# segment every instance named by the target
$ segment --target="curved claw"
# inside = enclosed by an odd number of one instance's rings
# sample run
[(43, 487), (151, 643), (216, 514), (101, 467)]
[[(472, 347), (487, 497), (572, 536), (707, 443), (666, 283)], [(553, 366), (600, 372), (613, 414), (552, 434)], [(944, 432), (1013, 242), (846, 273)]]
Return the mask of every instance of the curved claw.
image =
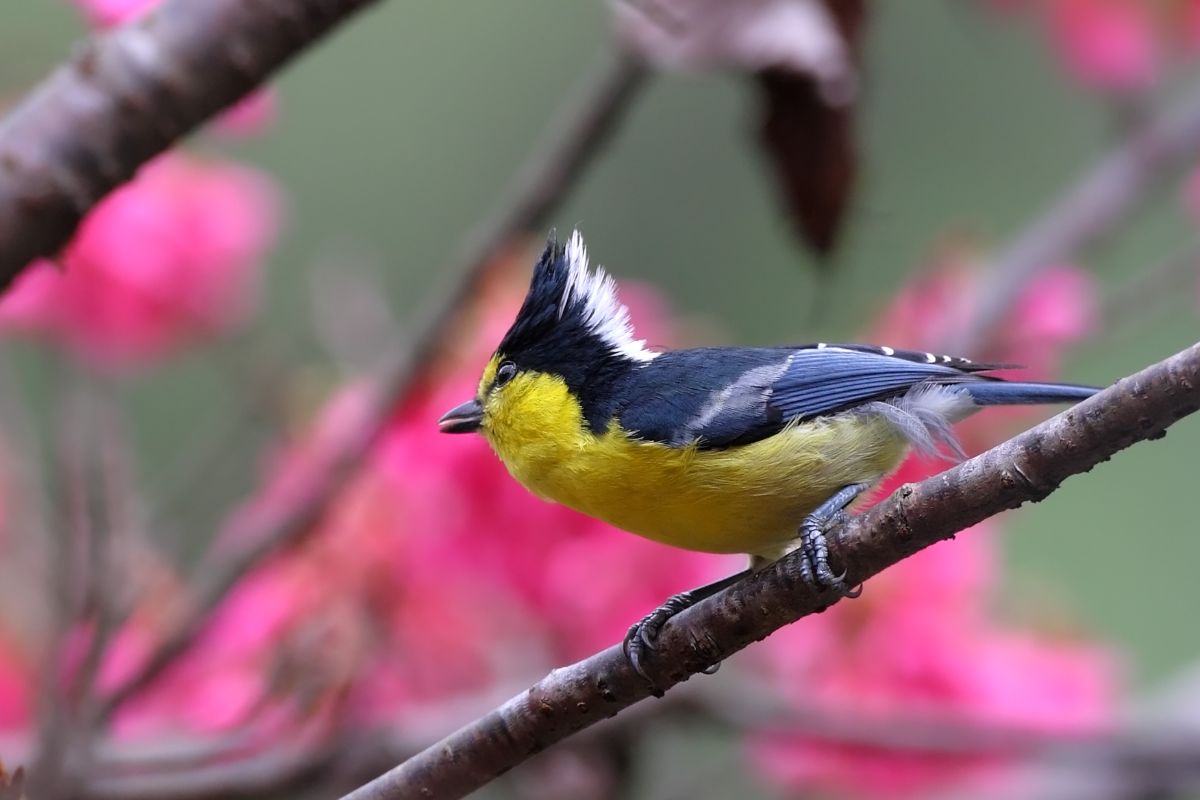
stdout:
[[(736, 583), (749, 574), (747, 570), (693, 590), (679, 593), (669, 598), (659, 607), (630, 627), (623, 641), (623, 651), (633, 670), (648, 683), (656, 696), (662, 696), (663, 692), (658, 688), (645, 669), (648, 659), (654, 654), (658, 638), (667, 621), (680, 612)], [(716, 671), (716, 665), (704, 671), (709, 674)]]
[(655, 646), (665, 620), (656, 618), (656, 614), (651, 614), (646, 617), (639, 626), (638, 637), (645, 647), (652, 650)]
[(846, 571), (835, 575), (829, 564), (829, 553), (825, 533), (825, 526), (843, 521), (846, 517), (844, 509), (865, 487), (859, 484), (845, 487), (820, 506), (801, 523), (799, 532), (801, 553), (803, 557), (801, 576), (817, 590), (834, 589), (845, 597), (858, 597), (862, 591), (862, 586), (845, 588)]
[(648, 657), (653, 653), (658, 635), (667, 618), (659, 619), (663, 610), (660, 608), (649, 614), (630, 627), (623, 642), (623, 649), (627, 659), (636, 673), (654, 688), (654, 683), (646, 671), (645, 664)]
[(634, 639), (626, 649), (626, 656), (633, 670), (644, 680), (653, 687), (654, 683), (648, 674), (644, 666), (643, 647), (638, 639)]

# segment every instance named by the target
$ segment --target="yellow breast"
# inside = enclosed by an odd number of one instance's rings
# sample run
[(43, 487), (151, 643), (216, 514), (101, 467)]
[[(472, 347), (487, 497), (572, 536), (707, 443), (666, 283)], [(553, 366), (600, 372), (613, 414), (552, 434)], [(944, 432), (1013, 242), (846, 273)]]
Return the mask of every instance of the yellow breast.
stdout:
[(489, 407), (482, 431), (513, 476), (533, 492), (634, 533), (678, 547), (716, 553), (747, 553), (772, 559), (782, 555), (804, 517), (843, 485), (876, 482), (898, 465), (906, 449), (905, 441), (886, 421), (847, 414), (789, 427), (775, 435), (751, 444), (717, 450), (701, 450), (694, 446), (679, 448), (633, 438), (613, 423), (599, 436), (585, 427), (580, 406), (560, 379), (545, 375), (518, 375), (502, 406)]

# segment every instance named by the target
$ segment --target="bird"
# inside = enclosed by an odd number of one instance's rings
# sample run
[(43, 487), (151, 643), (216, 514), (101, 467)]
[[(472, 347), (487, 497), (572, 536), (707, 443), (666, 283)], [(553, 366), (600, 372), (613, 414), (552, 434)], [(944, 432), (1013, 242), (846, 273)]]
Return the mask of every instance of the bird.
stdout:
[(437, 423), (442, 433), (481, 433), (515, 480), (535, 494), (649, 539), (694, 551), (747, 554), (748, 569), (673, 597), (630, 627), (623, 646), (633, 668), (644, 677), (663, 626), (671, 616), (798, 549), (802, 577), (817, 589), (836, 589), (850, 597), (858, 593), (830, 566), (826, 531), (844, 515), (847, 508), (897, 468), (911, 450), (955, 460), (966, 458), (951, 425), (988, 406), (1078, 402), (1099, 391), (1095, 386), (1009, 381), (986, 373), (1009, 365), (977, 363), (965, 358), (881, 345), (822, 342), (791, 346), (656, 350), (635, 337), (628, 310), (618, 298), (615, 280), (601, 267), (592, 270), (583, 238), (577, 229), (561, 244), (552, 231), (533, 269), (529, 290), (515, 318), (482, 371), (475, 396), (445, 413)]

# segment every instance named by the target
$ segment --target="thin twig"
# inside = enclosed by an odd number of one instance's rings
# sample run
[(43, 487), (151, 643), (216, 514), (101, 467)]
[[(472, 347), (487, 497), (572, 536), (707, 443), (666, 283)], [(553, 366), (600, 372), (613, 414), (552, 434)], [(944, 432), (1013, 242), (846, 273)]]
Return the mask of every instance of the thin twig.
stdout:
[(952, 718), (940, 719), (892, 714), (877, 718), (865, 718), (841, 711), (780, 708), (776, 698), (751, 700), (756, 692), (752, 688), (746, 693), (732, 692), (718, 696), (715, 692), (695, 702), (696, 713), (743, 732), (802, 737), (817, 743), (857, 747), (903, 754), (956, 757), (1009, 757), (1036, 758), (1081, 766), (1153, 760), (1200, 778), (1200, 740), (1194, 732), (1183, 729), (1145, 731), (1135, 728), (1107, 731), (1045, 731), (1003, 722), (975, 722)]
[(75, 770), (70, 785), (84, 781), (95, 760), (95, 747), (98, 733), (97, 710), (103, 698), (98, 686), (105, 657), (126, 617), (124, 607), (128, 594), (124, 589), (122, 574), (129, 551), (124, 546), (135, 531), (136, 505), (133, 490), (133, 467), (128, 440), (122, 437), (125, 432), (109, 391), (104, 391), (94, 416), (96, 451), (93, 455), (91, 480), (98, 495), (98, 511), (92, 537), (88, 610), (92, 622), (88, 646), (73, 689), (76, 697), (74, 722), (77, 753), (70, 763)]
[(950, 349), (955, 352), (980, 352), (981, 343), (989, 340), (1024, 287), (1042, 270), (1073, 258), (1137, 209), (1164, 177), (1168, 177), (1200, 152), (1200, 83), (1164, 112), (1153, 118), (1095, 163), (994, 260), (979, 289), (980, 304), (970, 330)]
[[(53, 395), (64, 399), (57, 410), (58, 435), (51, 444), (46, 483), (52, 517), (51, 527), (53, 534), (51, 563), (54, 613), (41, 665), (43, 679), (39, 684), (39, 722), (37, 757), (31, 772), (30, 782), (39, 796), (56, 798), (69, 786), (70, 760), (76, 740), (73, 730), (70, 691), (63, 691), (62, 672), (71, 633), (85, 612), (86, 590), (86, 552), (96, 521), (92, 518), (86, 461), (90, 444), (89, 427), (82, 418), (85, 401), (79, 388), (72, 384), (69, 391), (58, 391)], [(61, 364), (54, 363), (55, 379), (64, 383), (73, 382), (76, 376), (65, 374)]]
[(237, 798), (260, 798), (289, 789), (299, 791), (332, 766), (334, 757), (343, 753), (335, 744), (329, 743), (323, 745), (283, 747), (235, 761), (198, 765), (188, 769), (154, 774), (101, 775), (92, 777), (77, 795), (85, 800), (193, 800), (233, 800)]
[(158, 677), (202, 632), (210, 615), (237, 582), (266, 557), (297, 541), (318, 522), (333, 500), (365, 460), (364, 455), (385, 428), (398, 401), (403, 398), (421, 368), (430, 361), (446, 331), (497, 250), (522, 231), (540, 225), (561, 202), (624, 115), (645, 74), (643, 67), (620, 51), (610, 57), (573, 92), (498, 203), (495, 212), (468, 234), (458, 255), (446, 270), (448, 289), (439, 300), (428, 305), (429, 311), (411, 342), (381, 373), (372, 401), (339, 440), (329, 445), (322, 464), (311, 470), (288, 510), (259, 520), (235, 538), (250, 543), (223, 560), (201, 567), (195, 583), (193, 604), (146, 662), (108, 697), (101, 710), (101, 720)]
[[(1066, 477), (1086, 471), (1137, 441), (1161, 437), (1172, 423), (1200, 409), (1200, 343), (1138, 373), (1032, 429), (945, 472), (917, 484), (908, 484), (831, 536), (831, 550), (835, 562), (845, 568), (850, 585), (861, 583), (881, 570), (1000, 511), (1049, 496)], [(441, 799), (461, 797), (551, 745), (652, 695), (652, 689), (633, 671), (619, 644), (581, 662), (552, 672), (527, 691), (347, 796), (346, 800)], [(829, 592), (815, 592), (803, 581), (796, 556), (789, 556), (720, 594), (678, 615), (665, 627), (649, 675), (662, 692), (798, 618), (819, 611), (841, 598)]]
[(79, 47), (72, 58), (43, 81), (0, 125), (0, 290), (6, 287), (32, 259), (53, 254), (66, 244), (84, 214), (109, 191), (132, 177), (136, 169), (222, 109), (237, 101), (313, 42), (374, 0), (167, 0), (160, 8), (110, 33), (99, 34)]
[[(455, 726), (473, 719), (479, 708), (487, 708), (519, 688), (511, 681), (507, 686), (487, 689), (477, 694), (454, 699), (448, 706), (442, 701), (408, 709), (399, 724), (371, 728), (349, 727), (321, 736), (297, 736), (294, 741), (272, 743), (267, 751), (258, 749), (264, 742), (252, 730), (228, 733), (220, 739), (184, 739), (172, 741), (128, 741), (111, 738), (97, 742), (95, 765), (79, 789), (79, 800), (102, 800), (119, 796), (123, 800), (220, 800), (233, 797), (291, 797), (299, 787), (310, 787), (319, 779), (324, 786), (347, 788), (420, 751), (430, 739), (445, 730), (449, 719)], [(628, 740), (663, 708), (636, 707), (612, 725), (588, 730), (576, 741), (587, 746), (600, 746), (613, 738)], [(669, 707), (693, 709), (699, 705), (692, 698), (693, 692), (673, 691)], [(0, 742), (1, 751), (19, 753), (27, 749), (14, 742)]]
[[(1002, 760), (1014, 770), (1052, 771), (1073, 786), (1087, 787), (1067, 796), (1048, 787), (1038, 797), (1138, 798), (1176, 795), (1146, 794), (1147, 786), (1162, 792), (1182, 792), (1200, 787), (1200, 738), (1194, 728), (1184, 723), (1126, 725), (1105, 731), (1051, 731), (1004, 723), (898, 714), (864, 717), (834, 709), (806, 710), (780, 708), (778, 700), (753, 687), (741, 687), (744, 691), (729, 693), (709, 692), (690, 705), (676, 704), (676, 708), (692, 714), (699, 722), (720, 723), (738, 732), (797, 738), (815, 745), (848, 747), (906, 757), (970, 760)], [(977, 792), (960, 785), (936, 797), (978, 796)], [(1006, 793), (995, 795), (1032, 797), (1028, 789), (1013, 791), (1011, 785)]]

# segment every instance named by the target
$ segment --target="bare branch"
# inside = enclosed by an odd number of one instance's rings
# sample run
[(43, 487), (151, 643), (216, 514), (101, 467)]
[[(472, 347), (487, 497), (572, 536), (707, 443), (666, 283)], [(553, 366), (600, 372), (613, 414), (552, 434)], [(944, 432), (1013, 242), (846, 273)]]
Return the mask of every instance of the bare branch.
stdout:
[(1123, 218), (1135, 211), (1153, 188), (1200, 152), (1200, 85), (1195, 86), (1178, 102), (1134, 131), (1094, 165), (1071, 186), (995, 259), (979, 290), (980, 304), (968, 333), (950, 349), (956, 352), (979, 352), (981, 342), (988, 341), (1023, 288), (1042, 270), (1073, 257), (1104, 235)]
[(203, 764), (188, 769), (148, 775), (135, 774), (93, 776), (77, 795), (86, 800), (136, 800), (142, 798), (160, 800), (233, 800), (237, 798), (259, 798), (290, 789), (297, 791), (309, 785), (333, 765), (333, 757), (341, 753), (340, 749), (330, 746), (290, 746), (276, 749), (231, 763)]
[(429, 311), (407, 348), (402, 349), (397, 359), (382, 369), (372, 401), (324, 455), (323, 463), (310, 472), (291, 505), (283, 514), (259, 520), (252, 530), (241, 531), (236, 539), (251, 543), (225, 560), (202, 567), (194, 591), (194, 603), (143, 666), (109, 695), (101, 710), (102, 719), (160, 675), (202, 633), (210, 615), (237, 582), (266, 557), (297, 541), (316, 525), (338, 493), (365, 460), (363, 456), (390, 421), (394, 406), (405, 396), (422, 366), (428, 363), (463, 303), (467, 300), (491, 257), (518, 233), (539, 225), (558, 206), (622, 117), (646, 73), (640, 65), (621, 52), (609, 58), (572, 93), (497, 204), (495, 212), (467, 235), (459, 254), (445, 271), (449, 287), (440, 300), (428, 304)]
[(114, 31), (91, 39), (38, 87), (0, 125), (0, 290), (6, 287), (32, 259), (54, 253), (68, 241), (82, 217), (105, 194), (131, 177), (137, 168), (223, 108), (235, 102), (314, 41), (372, 0), (168, 0), (157, 10)]
[[(905, 486), (831, 536), (831, 551), (852, 584), (861, 582), (902, 559), (998, 512), (1049, 496), (1067, 477), (1086, 471), (1134, 442), (1161, 437), (1172, 423), (1200, 409), (1200, 343), (1142, 371), (1032, 429), (937, 476)], [(634, 673), (618, 644), (581, 662), (552, 672), (527, 691), (349, 795), (343, 800), (394, 800), (462, 797), (547, 747), (650, 696), (653, 690)], [(806, 614), (814, 613), (841, 599), (830, 592), (816, 593), (802, 581), (797, 561), (790, 556), (674, 618), (663, 632), (650, 675), (663, 691)]]

